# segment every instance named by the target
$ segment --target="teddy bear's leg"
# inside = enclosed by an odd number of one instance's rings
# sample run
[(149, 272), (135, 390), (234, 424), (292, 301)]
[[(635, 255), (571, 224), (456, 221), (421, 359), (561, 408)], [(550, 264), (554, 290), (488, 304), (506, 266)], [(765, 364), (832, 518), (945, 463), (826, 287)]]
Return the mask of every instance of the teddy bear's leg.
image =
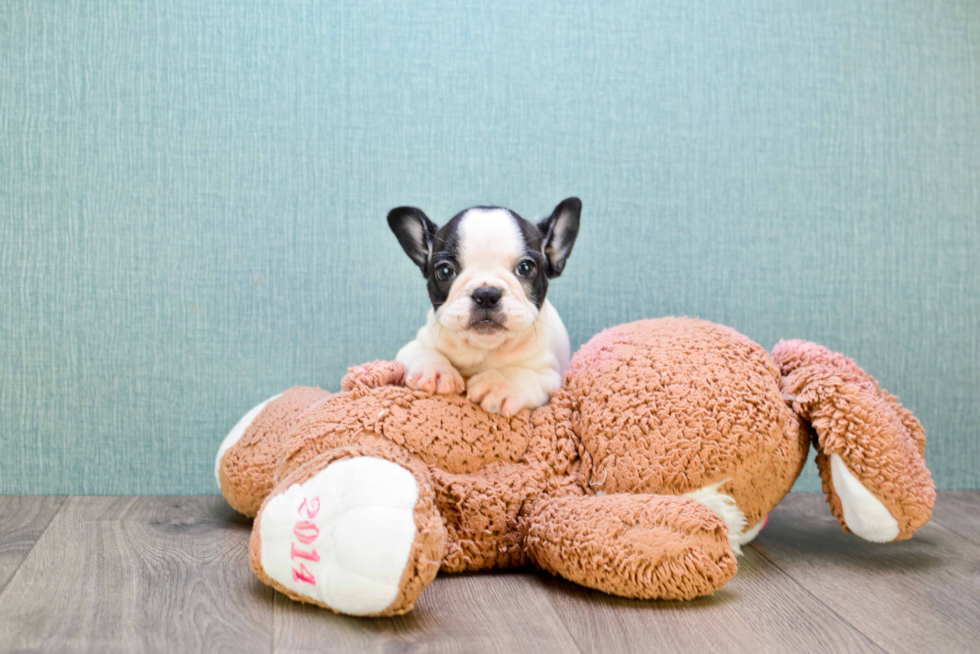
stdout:
[(431, 471), (434, 488), (447, 533), (447, 547), (441, 571), (453, 573), (500, 568), (511, 568), (528, 564), (518, 523), (523, 509), (529, 496), (543, 488), (545, 474), (524, 464), (505, 464), (497, 462), (489, 464), (475, 474), (454, 474), (434, 467)]
[(216, 456), (215, 465), (215, 476), (220, 488), (220, 466), (222, 458), (225, 452), (240, 441), (246, 430), (251, 426), (255, 419), (265, 408), (270, 403), (278, 399), (283, 394), (277, 394), (255, 406), (244, 415), (234, 426), (224, 439), (220, 445)]
[(254, 516), (266, 494), (272, 489), (279, 449), (290, 429), (311, 407), (329, 397), (330, 393), (319, 388), (295, 387), (258, 405), (243, 416), (224, 439), (216, 455), (215, 474), (220, 491), (232, 507), (244, 515)]
[(411, 610), (417, 597), (436, 575), (445, 551), (445, 530), (434, 500), (434, 493), (427, 467), (397, 446), (375, 439), (325, 452), (297, 469), (277, 486), (264, 503), (255, 520), (249, 548), (252, 567), (258, 578), (290, 597), (347, 614), (363, 616), (397, 615)]
[(797, 413), (811, 424), (816, 434), (816, 461), (831, 510), (843, 528), (869, 541), (882, 542), (906, 539), (930, 518), (935, 495), (934, 486), (924, 458), (924, 432), (918, 420), (851, 360), (818, 345), (801, 341), (782, 341), (773, 349), (773, 357), (782, 370), (781, 388)]
[(683, 496), (613, 494), (599, 497), (564, 497), (537, 501), (521, 522), (529, 557), (541, 568), (579, 584), (619, 596), (643, 599), (689, 599), (714, 592), (730, 580), (737, 570), (736, 558), (730, 546), (724, 519), (699, 501)]

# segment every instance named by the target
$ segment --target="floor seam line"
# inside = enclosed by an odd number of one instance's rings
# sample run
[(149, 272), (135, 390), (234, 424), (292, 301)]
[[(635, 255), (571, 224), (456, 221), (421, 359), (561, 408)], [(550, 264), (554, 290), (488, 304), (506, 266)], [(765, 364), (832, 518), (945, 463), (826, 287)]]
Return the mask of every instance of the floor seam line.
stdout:
[(46, 532), (50, 525), (59, 514), (71, 496), (70, 495), (61, 496), (62, 500), (57, 509), (46, 523), (31, 547), (17, 566), (13, 573), (2, 587), (0, 587), (0, 599), (1, 599), (16, 577), (23, 566)]
[(798, 580), (762, 552), (753, 542), (748, 545), (760, 556), (772, 565), (789, 579), (804, 592), (811, 597), (818, 603), (823, 606), (844, 623), (848, 625), (867, 639), (874, 646), (884, 653), (891, 651), (881, 645), (871, 636), (842, 616), (830, 605), (812, 592)]
[(559, 623), (565, 629), (567, 634), (574, 644), (579, 654), (586, 654), (584, 650), (566, 623), (561, 614), (555, 606), (550, 593), (545, 589), (538, 576), (540, 574), (544, 574), (540, 571), (536, 570), (532, 573), (536, 581), (540, 591), (544, 594), (547, 599), (548, 605), (557, 619)]

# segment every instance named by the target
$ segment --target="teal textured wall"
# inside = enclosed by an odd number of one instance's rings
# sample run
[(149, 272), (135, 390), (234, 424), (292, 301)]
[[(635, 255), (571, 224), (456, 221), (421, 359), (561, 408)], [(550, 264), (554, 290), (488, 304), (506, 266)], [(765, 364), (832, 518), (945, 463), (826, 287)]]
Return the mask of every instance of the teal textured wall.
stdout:
[[(394, 354), (421, 323), (426, 305), (423, 281), (387, 230), (384, 217), (390, 206), (416, 203), (438, 221), (473, 203), (497, 203), (536, 217), (571, 193), (585, 200), (582, 235), (564, 276), (550, 291), (576, 346), (605, 326), (641, 317), (687, 314), (727, 323), (770, 348), (779, 337), (812, 339), (853, 356), (918, 415), (927, 428), (929, 464), (940, 488), (978, 487), (980, 473), (980, 2), (744, 0), (724, 2), (359, 3), (128, 0), (111, 2), (7, 2), (0, 11), (0, 493), (213, 493), (212, 457), (225, 431), (254, 403), (294, 383), (335, 388), (347, 365)], [(818, 488), (809, 469), (797, 487)]]

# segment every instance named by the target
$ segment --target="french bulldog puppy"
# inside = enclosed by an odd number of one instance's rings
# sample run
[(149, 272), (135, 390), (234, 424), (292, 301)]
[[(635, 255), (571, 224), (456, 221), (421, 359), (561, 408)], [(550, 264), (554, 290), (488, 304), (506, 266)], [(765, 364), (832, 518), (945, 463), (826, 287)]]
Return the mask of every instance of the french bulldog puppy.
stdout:
[(408, 387), (440, 394), (462, 393), (489, 412), (510, 416), (526, 407), (533, 408), (546, 404), (559, 385), (570, 360), (570, 342), (561, 318), (546, 297), (549, 281), (560, 276), (578, 235), (582, 204), (578, 197), (563, 200), (548, 218), (535, 225), (509, 209), (498, 207), (473, 207), (458, 214), (440, 228), (417, 207), (400, 207), (389, 212), (388, 223), (404, 250), (424, 274), (432, 306), (415, 339), (398, 351), (397, 360), (406, 367)]

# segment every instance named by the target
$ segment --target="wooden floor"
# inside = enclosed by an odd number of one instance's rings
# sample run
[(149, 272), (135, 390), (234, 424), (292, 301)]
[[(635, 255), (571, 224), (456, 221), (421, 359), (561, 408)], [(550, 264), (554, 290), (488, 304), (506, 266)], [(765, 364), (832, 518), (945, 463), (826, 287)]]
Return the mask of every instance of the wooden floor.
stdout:
[(250, 525), (217, 497), (0, 497), (0, 651), (184, 652), (403, 651), (464, 652), (705, 652), (709, 651), (784, 652), (980, 652), (980, 491), (941, 493), (933, 518), (910, 542), (873, 546), (839, 530), (819, 495), (789, 495), (774, 512), (768, 526), (740, 559), (738, 576), (714, 596), (686, 603), (630, 601), (606, 596), (532, 570), (439, 577), (421, 597), (413, 614), (393, 619), (353, 619), (295, 603), (259, 583), (250, 572), (245, 551)]

